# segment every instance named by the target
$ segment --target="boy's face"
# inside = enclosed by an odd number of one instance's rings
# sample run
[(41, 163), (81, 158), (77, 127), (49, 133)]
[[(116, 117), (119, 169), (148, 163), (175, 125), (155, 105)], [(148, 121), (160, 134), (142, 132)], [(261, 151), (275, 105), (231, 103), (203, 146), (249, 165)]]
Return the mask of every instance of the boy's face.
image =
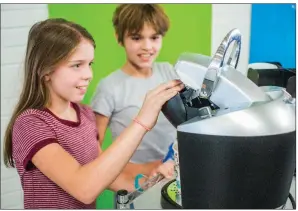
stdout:
[(162, 35), (156, 33), (156, 32), (152, 26), (145, 23), (143, 29), (138, 33), (134, 34), (130, 34), (126, 33), (123, 40), (123, 45), (125, 49), (126, 53), (127, 61), (132, 64), (132, 65), (138, 69), (144, 69), (151, 68), (154, 61), (158, 55), (160, 50), (162, 46)]

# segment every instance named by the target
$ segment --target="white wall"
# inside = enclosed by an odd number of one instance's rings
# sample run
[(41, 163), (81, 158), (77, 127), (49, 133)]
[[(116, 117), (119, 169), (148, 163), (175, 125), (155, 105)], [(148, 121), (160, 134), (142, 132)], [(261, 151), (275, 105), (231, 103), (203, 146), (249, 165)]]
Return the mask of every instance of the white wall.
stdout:
[[(234, 28), (238, 28), (242, 35), (242, 40), (240, 57), (237, 69), (246, 75), (249, 60), (250, 44), (250, 37), (251, 15), (251, 4), (212, 4), (212, 28), (211, 51), (213, 56), (218, 47), (225, 36), (228, 32)], [(229, 56), (229, 53), (232, 48), (233, 42), (228, 51), (227, 56)]]
[[(26, 45), (29, 29), (35, 22), (46, 19), (48, 16), (47, 4), (1, 4), (1, 150), (3, 150), (3, 141), (4, 133), (13, 109), (18, 99), (22, 83), (21, 79), (23, 74), (22, 65), (24, 58)], [(3, 160), (3, 156), (1, 156), (1, 209), (23, 209), (23, 192), (20, 183), (20, 179), (15, 169), (9, 169), (4, 166)]]

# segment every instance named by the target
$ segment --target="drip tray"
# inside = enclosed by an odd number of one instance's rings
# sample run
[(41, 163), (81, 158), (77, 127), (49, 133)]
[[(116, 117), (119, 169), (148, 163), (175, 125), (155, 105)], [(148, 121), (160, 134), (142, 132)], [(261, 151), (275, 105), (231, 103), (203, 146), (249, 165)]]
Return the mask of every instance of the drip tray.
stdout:
[(164, 209), (182, 209), (181, 202), (181, 196), (177, 194), (178, 192), (176, 184), (176, 180), (174, 179), (165, 184), (161, 190), (161, 207)]

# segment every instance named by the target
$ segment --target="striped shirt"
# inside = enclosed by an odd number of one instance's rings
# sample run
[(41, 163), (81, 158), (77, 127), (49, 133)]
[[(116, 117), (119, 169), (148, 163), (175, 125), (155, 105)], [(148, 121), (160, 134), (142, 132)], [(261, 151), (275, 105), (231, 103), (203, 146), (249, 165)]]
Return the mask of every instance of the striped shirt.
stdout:
[(52, 143), (57, 143), (72, 156), (82, 165), (84, 165), (94, 160), (99, 155), (98, 136), (94, 114), (92, 110), (86, 106), (73, 103), (72, 105), (76, 112), (78, 118), (77, 122), (70, 121), (61, 119), (55, 115), (48, 109), (39, 110), (35, 109), (29, 109), (25, 111), (17, 118), (13, 127), (12, 141), (13, 151), (13, 158), (20, 177), (22, 186), (24, 193), (24, 209), (45, 209), (49, 208), (60, 209), (95, 209), (95, 201), (91, 204), (87, 205), (79, 201), (58, 186), (43, 174), (40, 170), (35, 167), (31, 161), (36, 152), (45, 146)]

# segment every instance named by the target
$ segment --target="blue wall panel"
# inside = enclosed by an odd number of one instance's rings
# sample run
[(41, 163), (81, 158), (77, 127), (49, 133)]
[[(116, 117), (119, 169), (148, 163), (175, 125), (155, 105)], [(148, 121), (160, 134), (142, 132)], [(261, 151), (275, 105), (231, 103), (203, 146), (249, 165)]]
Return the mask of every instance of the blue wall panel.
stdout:
[(296, 9), (295, 4), (252, 4), (251, 36), (250, 41), (250, 54), (249, 63), (257, 62), (261, 62), (276, 61), (281, 63), (284, 67), (288, 68), (292, 68), (296, 67), (296, 21)]

